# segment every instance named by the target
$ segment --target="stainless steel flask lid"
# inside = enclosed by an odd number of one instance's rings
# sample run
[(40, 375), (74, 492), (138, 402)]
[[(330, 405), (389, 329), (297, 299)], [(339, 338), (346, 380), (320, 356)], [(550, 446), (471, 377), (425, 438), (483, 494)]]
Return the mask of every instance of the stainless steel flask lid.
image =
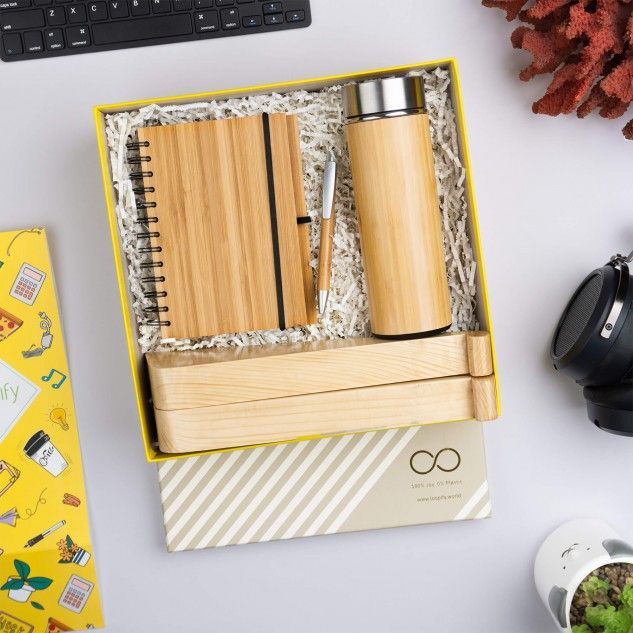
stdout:
[(421, 76), (408, 76), (406, 77), (391, 77), (349, 84), (343, 87), (343, 106), (345, 119), (356, 119), (377, 118), (421, 112), (425, 110), (424, 84)]

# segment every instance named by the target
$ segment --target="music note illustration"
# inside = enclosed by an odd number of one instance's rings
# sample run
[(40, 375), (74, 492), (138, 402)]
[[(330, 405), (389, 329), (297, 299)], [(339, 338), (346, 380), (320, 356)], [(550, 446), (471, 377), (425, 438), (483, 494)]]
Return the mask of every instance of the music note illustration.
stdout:
[(50, 385), (54, 389), (59, 389), (66, 380), (67, 378), (66, 374), (63, 373), (58, 370), (53, 368), (47, 376), (42, 376), (41, 379), (44, 382), (49, 382), (54, 378), (55, 374), (59, 374), (60, 378), (55, 382)]

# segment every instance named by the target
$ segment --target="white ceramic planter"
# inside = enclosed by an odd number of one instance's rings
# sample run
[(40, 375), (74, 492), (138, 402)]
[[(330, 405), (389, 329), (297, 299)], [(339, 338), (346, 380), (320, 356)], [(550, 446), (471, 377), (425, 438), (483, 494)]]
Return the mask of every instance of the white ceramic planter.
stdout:
[(25, 584), (22, 588), (18, 589), (13, 589), (8, 591), (8, 597), (13, 600), (17, 602), (23, 603), (27, 602), (30, 598), (32, 593), (35, 591), (34, 588), (27, 584)]
[(578, 519), (564, 524), (548, 536), (540, 548), (536, 557), (534, 569), (535, 582), (540, 597), (552, 615), (560, 631), (571, 632), (570, 614), (573, 597), (583, 579), (596, 569), (608, 564), (619, 563), (633, 563), (633, 545), (623, 540), (608, 524), (598, 519)]

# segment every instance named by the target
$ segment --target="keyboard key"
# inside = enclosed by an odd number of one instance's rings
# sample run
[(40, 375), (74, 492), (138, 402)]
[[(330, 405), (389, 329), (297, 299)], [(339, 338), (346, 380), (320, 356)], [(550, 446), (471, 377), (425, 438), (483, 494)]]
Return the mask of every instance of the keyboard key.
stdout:
[(11, 12), (4, 14), (0, 14), (0, 30), (4, 31), (37, 28), (45, 26), (44, 14), (42, 10), (38, 9), (39, 10), (22, 11), (18, 12)]
[(66, 18), (65, 9), (62, 7), (54, 7), (46, 10), (47, 21), (49, 26), (55, 26), (64, 25), (66, 22)]
[(0, 10), (13, 9), (20, 9), (27, 8), (31, 6), (31, 0), (0, 0)]
[(190, 14), (175, 14), (168, 16), (163, 16), (110, 23), (101, 23), (93, 25), (92, 30), (93, 40), (96, 45), (114, 44), (165, 37), (185, 36), (193, 32)]
[(221, 16), (222, 28), (226, 30), (238, 29), (240, 25), (239, 20), (239, 11), (236, 9), (222, 9), (221, 12)]
[(82, 48), (90, 45), (90, 39), (89, 28), (86, 26), (80, 26), (76, 27), (68, 27), (66, 30), (66, 38), (69, 48)]
[(108, 19), (107, 7), (105, 2), (94, 2), (87, 5), (89, 19), (93, 21), (102, 21)]
[(131, 0), (131, 12), (133, 16), (139, 16), (148, 15), (150, 12), (149, 0)]
[(42, 52), (44, 49), (43, 41), (41, 32), (37, 31), (30, 31), (23, 34), (25, 52), (30, 53)]
[(127, 0), (110, 0), (109, 5), (109, 13), (112, 18), (124, 18), (129, 16), (129, 9), (128, 5)]
[(243, 27), (249, 28), (261, 26), (262, 22), (261, 16), (257, 15), (249, 16), (243, 18)]
[(218, 7), (227, 6), (231, 6), (235, 4), (235, 0), (217, 0), (217, 5)]
[(274, 25), (283, 23), (283, 14), (279, 13), (277, 14), (266, 15), (265, 14), (264, 19), (266, 25)]
[(238, 4), (251, 4), (255, 2), (255, 0), (237, 0)]
[(195, 5), (196, 9), (200, 9), (209, 8), (213, 7), (213, 0), (195, 0)]
[(47, 50), (51, 51), (55, 50), (64, 49), (64, 43), (63, 34), (61, 29), (53, 29), (45, 31), (44, 36), (45, 41)]
[(6, 55), (9, 56), (19, 55), (23, 53), (23, 49), (20, 35), (16, 33), (6, 34), (2, 37), (3, 48)]
[(219, 30), (219, 23), (217, 11), (207, 11), (205, 12), (195, 12), (194, 17), (196, 32), (201, 33), (214, 32)]
[(305, 20), (305, 12), (302, 10), (298, 10), (296, 11), (292, 11), (286, 12), (286, 21), (290, 23), (295, 22), (301, 22)]
[(151, 0), (152, 12), (156, 14), (163, 13), (169, 13), (171, 9), (170, 4), (170, 0)]
[(283, 9), (281, 2), (266, 2), (262, 5), (264, 14), (272, 14), (281, 13)]
[(71, 24), (83, 23), (87, 22), (87, 16), (86, 9), (83, 5), (79, 4), (75, 4), (68, 8), (68, 19)]
[(186, 11), (191, 9), (192, 8), (192, 4), (191, 0), (173, 0), (173, 7), (175, 11)]

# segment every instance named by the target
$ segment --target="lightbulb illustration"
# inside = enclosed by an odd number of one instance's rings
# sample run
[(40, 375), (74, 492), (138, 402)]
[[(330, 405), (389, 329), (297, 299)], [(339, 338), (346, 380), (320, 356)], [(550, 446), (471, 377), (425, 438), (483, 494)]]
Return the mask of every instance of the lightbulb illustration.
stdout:
[(53, 423), (57, 424), (65, 431), (69, 430), (69, 426), (67, 422), (67, 415), (66, 410), (60, 407), (56, 407), (50, 411), (50, 419)]

